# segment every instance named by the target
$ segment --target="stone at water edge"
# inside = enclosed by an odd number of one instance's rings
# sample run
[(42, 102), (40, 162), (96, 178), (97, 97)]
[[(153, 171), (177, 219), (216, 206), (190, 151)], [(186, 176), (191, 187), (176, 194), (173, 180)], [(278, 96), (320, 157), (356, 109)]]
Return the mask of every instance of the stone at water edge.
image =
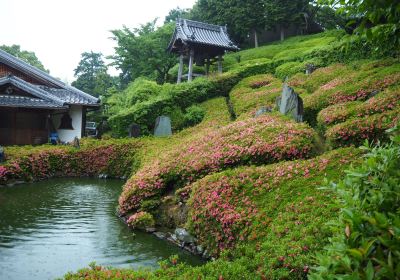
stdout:
[(182, 228), (176, 228), (174, 233), (175, 233), (176, 238), (181, 241), (187, 243), (194, 243), (195, 241), (195, 239), (186, 229)]
[(168, 116), (161, 116), (157, 117), (155, 124), (154, 136), (168, 136), (172, 135), (171, 120)]
[(166, 238), (166, 234), (162, 232), (155, 232), (153, 233), (157, 238), (161, 239), (165, 239)]
[(285, 81), (283, 88), (281, 97), (278, 97), (276, 101), (277, 108), (280, 112), (280, 113), (284, 115), (288, 115), (298, 122), (302, 122), (303, 120), (304, 109), (303, 106), (303, 102), (300, 96), (296, 93), (294, 91), (291, 87), (288, 86), (286, 82)]

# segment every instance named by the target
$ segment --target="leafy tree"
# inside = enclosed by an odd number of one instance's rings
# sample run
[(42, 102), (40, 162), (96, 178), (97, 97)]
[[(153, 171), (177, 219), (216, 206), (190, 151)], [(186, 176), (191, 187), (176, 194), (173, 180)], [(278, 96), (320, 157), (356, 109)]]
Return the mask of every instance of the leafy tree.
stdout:
[(254, 36), (255, 42), (255, 46), (258, 46), (258, 39), (257, 33), (265, 28), (265, 7), (264, 0), (198, 0), (193, 8), (191, 12), (191, 16), (193, 19), (205, 21), (215, 24), (224, 25), (226, 24), (232, 37), (235, 41), (240, 43), (244, 42), (250, 33)]
[(33, 66), (38, 68), (44, 71), (49, 72), (49, 71), (45, 69), (43, 65), (34, 52), (30, 52), (25, 50), (21, 50), (20, 46), (18, 45), (6, 46), (8, 45), (1, 45), (0, 48), (1, 49), (14, 56), (28, 63)]
[(170, 23), (156, 29), (156, 24), (157, 18), (153, 21), (142, 25), (138, 28), (130, 29), (124, 26), (123, 29), (111, 31), (118, 46), (115, 49), (115, 55), (111, 57), (114, 61), (112, 64), (122, 71), (121, 78), (122, 85), (125, 86), (131, 81), (141, 76), (156, 80), (160, 85), (168, 80), (168, 72), (177, 62), (177, 58), (173, 55), (167, 52), (166, 49), (171, 38), (174, 28), (174, 24)]
[(113, 79), (107, 72), (107, 67), (102, 58), (102, 53), (97, 53), (90, 51), (92, 52), (85, 52), (81, 54), (81, 60), (75, 70), (74, 75), (78, 79), (72, 83), (72, 87), (73, 86), (83, 91), (91, 94), (95, 96), (105, 95), (107, 91), (114, 83)]
[(356, 19), (360, 17), (360, 23), (355, 31), (357, 34), (365, 34), (368, 39), (377, 43), (378, 48), (385, 49), (390, 46), (397, 50), (400, 45), (400, 1), (396, 0), (378, 0), (380, 1), (372, 0), (319, 0), (320, 3), (327, 4), (336, 9), (338, 13), (343, 14)]
[(189, 17), (190, 9), (182, 9), (178, 7), (177, 8), (170, 10), (167, 16), (165, 17), (164, 24), (166, 24), (172, 22), (176, 22), (174, 21), (178, 18), (185, 18)]
[(265, 0), (265, 10), (266, 24), (266, 28), (270, 30), (273, 29), (279, 29), (281, 34), (281, 40), (285, 39), (284, 29), (288, 27), (293, 24), (300, 23), (304, 22), (306, 14), (307, 9), (310, 1), (306, 0)]

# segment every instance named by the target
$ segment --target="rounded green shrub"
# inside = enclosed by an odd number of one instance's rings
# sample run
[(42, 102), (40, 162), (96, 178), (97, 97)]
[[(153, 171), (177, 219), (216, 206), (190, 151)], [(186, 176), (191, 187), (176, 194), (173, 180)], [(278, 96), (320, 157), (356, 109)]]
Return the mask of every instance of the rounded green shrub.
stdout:
[(197, 105), (193, 105), (186, 109), (186, 113), (184, 116), (184, 122), (185, 126), (192, 126), (197, 124), (201, 122), (203, 119), (205, 115), (205, 112), (203, 108)]

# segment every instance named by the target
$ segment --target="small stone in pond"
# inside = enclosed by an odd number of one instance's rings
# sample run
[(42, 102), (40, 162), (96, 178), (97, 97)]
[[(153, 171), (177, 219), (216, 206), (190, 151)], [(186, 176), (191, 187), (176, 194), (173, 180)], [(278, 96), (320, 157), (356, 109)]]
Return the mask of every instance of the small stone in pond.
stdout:
[(148, 227), (144, 230), (146, 230), (146, 232), (151, 233), (155, 232), (157, 230), (153, 227)]
[(162, 232), (155, 232), (153, 233), (157, 238), (161, 239), (165, 239), (166, 238), (166, 234)]

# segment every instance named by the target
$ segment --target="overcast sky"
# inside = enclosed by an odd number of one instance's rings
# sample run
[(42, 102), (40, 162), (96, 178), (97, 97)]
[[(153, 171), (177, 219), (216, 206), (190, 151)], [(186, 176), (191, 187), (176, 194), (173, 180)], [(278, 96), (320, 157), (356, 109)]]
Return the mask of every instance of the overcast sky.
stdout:
[(80, 60), (80, 53), (87, 51), (101, 52), (105, 55), (113, 54), (114, 41), (108, 38), (111, 36), (110, 30), (119, 29), (124, 25), (130, 28), (136, 27), (140, 24), (145, 23), (158, 17), (161, 24), (169, 10), (177, 7), (184, 8), (191, 8), (196, 0), (114, 0), (110, 1), (102, 0), (0, 0), (0, 6), (2, 27), (0, 29), (0, 45), (9, 45), (16, 44), (25, 50), (34, 51), (46, 69), (50, 69), (50, 74), (70, 83), (74, 80), (73, 72)]

